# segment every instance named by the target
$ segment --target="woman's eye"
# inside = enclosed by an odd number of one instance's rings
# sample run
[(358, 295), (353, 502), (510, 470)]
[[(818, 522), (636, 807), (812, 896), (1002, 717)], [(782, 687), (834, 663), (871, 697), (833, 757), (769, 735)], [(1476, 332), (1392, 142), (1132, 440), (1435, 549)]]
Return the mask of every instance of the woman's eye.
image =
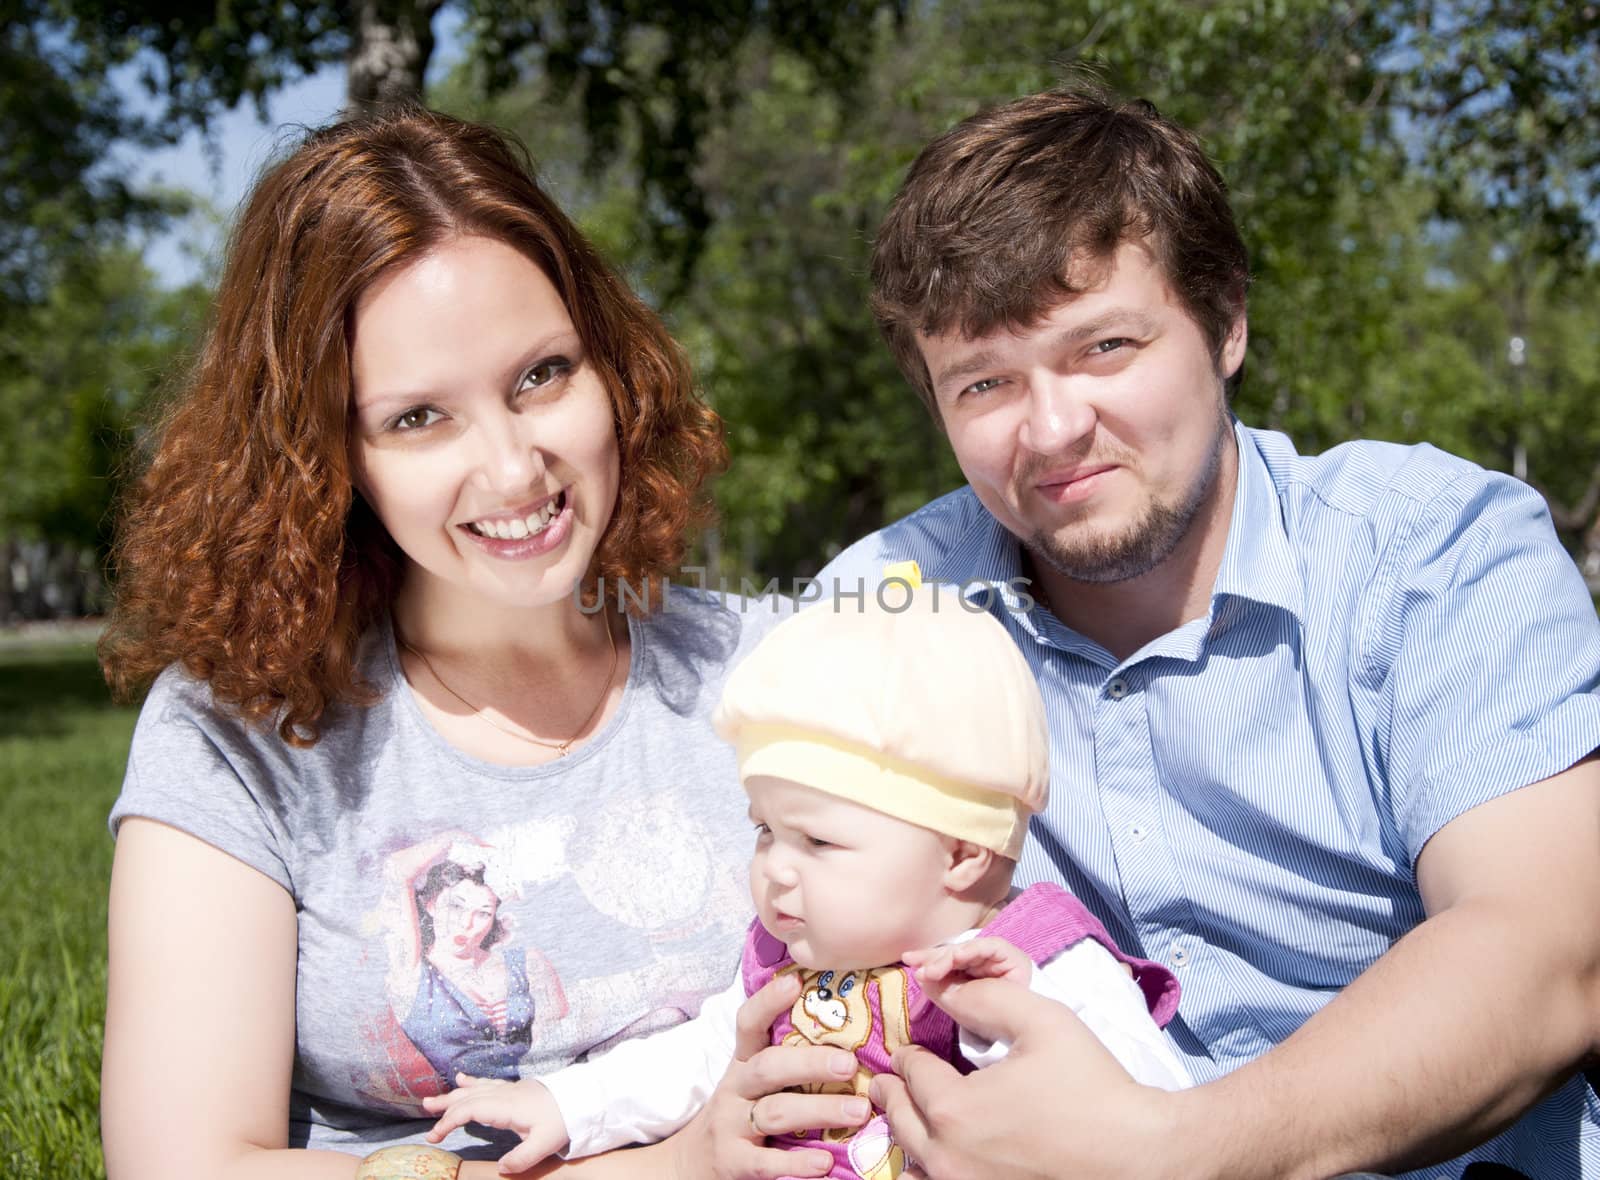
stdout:
[(771, 829), (766, 823), (756, 823), (754, 826), (757, 836), (760, 837), (770, 835)]
[(417, 430), (431, 425), (442, 417), (438, 411), (429, 407), (415, 407), (400, 414), (391, 420), (391, 429), (402, 431)]
[(563, 356), (542, 361), (530, 368), (525, 374), (522, 381), (522, 388), (542, 388), (557, 380), (571, 370), (573, 364)]
[(812, 836), (808, 838), (809, 845), (814, 848), (818, 848), (833, 847), (832, 842)]

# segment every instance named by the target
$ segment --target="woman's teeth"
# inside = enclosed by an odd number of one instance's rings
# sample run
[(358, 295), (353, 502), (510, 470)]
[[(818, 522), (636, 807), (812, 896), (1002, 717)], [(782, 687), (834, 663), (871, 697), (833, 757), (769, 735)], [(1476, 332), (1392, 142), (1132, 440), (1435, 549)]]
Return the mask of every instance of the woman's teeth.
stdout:
[(524, 518), (505, 519), (471, 522), (466, 527), (481, 536), (505, 540), (519, 540), (542, 533), (559, 513), (564, 504), (564, 492)]

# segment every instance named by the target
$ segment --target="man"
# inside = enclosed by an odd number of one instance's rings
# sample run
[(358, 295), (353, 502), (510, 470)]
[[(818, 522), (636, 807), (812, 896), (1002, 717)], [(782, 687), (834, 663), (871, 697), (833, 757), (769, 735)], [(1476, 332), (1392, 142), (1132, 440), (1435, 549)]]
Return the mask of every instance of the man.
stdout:
[(877, 1090), (898, 1139), (928, 1177), (1324, 1177), (1363, 1167), (1449, 1178), (1468, 1175), (1600, 1176), (1600, 1106), (1580, 1072), (1600, 1043), (1600, 624), (1539, 498), (1524, 485), (1429, 448), (1355, 442), (1318, 457), (1298, 456), (1287, 438), (1234, 423), (1227, 402), (1245, 355), (1247, 262), (1221, 180), (1193, 138), (1146, 105), (1057, 90), (973, 117), (931, 144), (913, 166), (881, 229), (873, 264), (875, 313), (903, 369), (941, 423), (969, 485), (854, 545), (822, 573), (824, 587), (847, 595), (876, 581), (885, 563), (909, 558), (1000, 616), (1036, 671), (1051, 717), (1053, 786), (1021, 862), (1023, 878), (1064, 880), (1129, 950), (1170, 964), (1184, 987), (1172, 1038), (1202, 1086), (1173, 1096), (1132, 1085), (1076, 1022), (993, 980), (964, 983), (941, 998), (961, 1022), (1016, 1041), (1007, 1064), (966, 1077), (912, 1052)]

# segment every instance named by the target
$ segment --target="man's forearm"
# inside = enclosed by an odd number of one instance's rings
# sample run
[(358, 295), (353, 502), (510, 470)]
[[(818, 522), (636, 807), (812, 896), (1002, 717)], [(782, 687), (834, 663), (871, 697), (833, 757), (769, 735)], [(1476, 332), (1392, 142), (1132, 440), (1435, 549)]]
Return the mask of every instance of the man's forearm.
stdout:
[(1463, 903), (1422, 924), (1274, 1051), (1215, 1082), (1176, 1096), (1183, 1126), (1175, 1141), (1206, 1147), (1188, 1159), (1210, 1161), (1217, 1176), (1321, 1179), (1360, 1167), (1399, 1170), (1451, 1158), (1492, 1136), (1555, 1087), (1594, 1051), (1595, 958), (1581, 945), (1591, 938), (1559, 939), (1549, 912), (1532, 918), (1526, 907), (1481, 900)]

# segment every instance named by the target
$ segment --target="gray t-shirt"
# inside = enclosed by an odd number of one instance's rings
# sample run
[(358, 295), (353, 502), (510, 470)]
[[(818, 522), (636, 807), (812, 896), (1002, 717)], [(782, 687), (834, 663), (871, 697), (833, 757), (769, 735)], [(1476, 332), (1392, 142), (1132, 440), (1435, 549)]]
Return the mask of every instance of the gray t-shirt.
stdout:
[[(731, 751), (708, 723), (728, 670), (788, 606), (780, 599), (716, 601), (674, 590), (666, 609), (630, 624), (632, 660), (621, 705), (602, 731), (565, 758), (534, 768), (509, 768), (474, 759), (448, 745), (425, 719), (401, 673), (389, 626), (368, 635), (361, 669), (383, 694), (372, 707), (334, 706), (314, 747), (299, 750), (214, 704), (207, 686), (171, 668), (158, 679), (141, 712), (111, 829), (127, 816), (149, 817), (191, 833), (269, 876), (293, 896), (298, 911), (297, 1040), (290, 1109), (289, 1144), (358, 1152), (422, 1136), (430, 1124), (419, 1104), (459, 1071), (491, 1076), (536, 1075), (693, 1016), (705, 996), (727, 986), (751, 913), (746, 873), (753, 838)], [(445, 1144), (469, 1157), (492, 1158), (512, 1141), (457, 1132)]]

